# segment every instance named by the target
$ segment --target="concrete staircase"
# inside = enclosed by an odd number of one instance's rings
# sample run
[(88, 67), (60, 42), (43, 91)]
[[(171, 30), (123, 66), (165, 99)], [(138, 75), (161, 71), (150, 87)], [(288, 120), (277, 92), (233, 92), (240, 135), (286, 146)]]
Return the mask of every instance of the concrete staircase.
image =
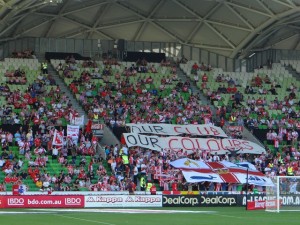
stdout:
[[(83, 109), (69, 89), (66, 85), (63, 80), (59, 75), (53, 66), (52, 66), (49, 61), (48, 66), (48, 73), (52, 76), (56, 83), (61, 89), (61, 90), (71, 101), (72, 105), (77, 112), (78, 112), (80, 116), (83, 115), (84, 115), (84, 124), (86, 124), (88, 119), (86, 112)], [(36, 58), (38, 59), (40, 63), (44, 62), (45, 60), (45, 53), (35, 53)]]

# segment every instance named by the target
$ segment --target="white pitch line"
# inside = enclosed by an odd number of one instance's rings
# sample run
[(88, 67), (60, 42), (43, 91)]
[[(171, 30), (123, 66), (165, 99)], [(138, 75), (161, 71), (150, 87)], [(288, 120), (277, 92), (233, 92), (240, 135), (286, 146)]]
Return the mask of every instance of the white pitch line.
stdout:
[(75, 217), (67, 216), (56, 214), (54, 215), (56, 216), (72, 219), (79, 220), (87, 222), (102, 224), (109, 225), (117, 225), (115, 224), (109, 223), (98, 221), (84, 219)]
[(240, 217), (227, 215), (220, 214), (216, 213), (217, 214), (213, 214), (215, 215), (223, 217), (235, 218), (242, 219), (246, 219), (244, 217)]
[(152, 209), (154, 210), (148, 209), (94, 209), (90, 208), (92, 209), (35, 209), (38, 210), (46, 210), (52, 212), (75, 212), (98, 213), (119, 213), (138, 214), (142, 213), (145, 214), (163, 214), (182, 213), (192, 213), (197, 214), (201, 213), (205, 214), (218, 213), (215, 211), (198, 211), (178, 210), (162, 210)]
[(0, 214), (29, 214), (27, 213), (32, 214), (48, 214), (53, 212), (25, 212), (11, 211), (10, 212), (0, 211)]

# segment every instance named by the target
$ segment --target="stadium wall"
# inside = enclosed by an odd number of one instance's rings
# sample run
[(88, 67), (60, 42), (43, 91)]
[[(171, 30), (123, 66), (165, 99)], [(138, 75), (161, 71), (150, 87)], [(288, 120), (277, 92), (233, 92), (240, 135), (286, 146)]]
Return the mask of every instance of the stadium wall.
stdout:
[[(121, 208), (125, 207), (129, 208), (170, 207), (237, 207), (246, 206), (247, 195), (241, 194), (213, 194), (191, 195), (164, 195), (160, 194), (154, 195), (148, 195), (144, 194), (136, 195), (120, 194), (122, 193), (114, 194), (95, 193), (91, 194), (79, 193), (76, 195), (49, 195), (45, 194), (35, 195), (23, 195), (19, 196), (9, 195), (0, 195), (0, 208), (108, 208)], [(300, 196), (292, 196), (281, 196), (282, 205), (296, 206), (300, 206)], [(248, 195), (248, 202), (263, 202), (268, 198), (263, 194), (258, 194), (254, 195)]]
[[(22, 39), (11, 40), (4, 43), (0, 44), (0, 59), (11, 56), (11, 53), (15, 51), (21, 51), (29, 49), (33, 50), (37, 53), (54, 52), (66, 52), (77, 53), (87, 57), (92, 57), (104, 53), (109, 53), (116, 54), (115, 43), (115, 41), (111, 40), (84, 39), (49, 38), (27, 37)], [(235, 71), (236, 60), (223, 56), (223, 55), (195, 47), (183, 45), (177, 43), (157, 42), (139, 42), (125, 41), (124, 39), (124, 46), (122, 43), (122, 49), (116, 49), (120, 51), (117, 54), (120, 58), (124, 58), (122, 52), (147, 52), (164, 53), (167, 57), (176, 59), (184, 56), (189, 60), (193, 60), (211, 65), (215, 68), (222, 68), (226, 71)]]

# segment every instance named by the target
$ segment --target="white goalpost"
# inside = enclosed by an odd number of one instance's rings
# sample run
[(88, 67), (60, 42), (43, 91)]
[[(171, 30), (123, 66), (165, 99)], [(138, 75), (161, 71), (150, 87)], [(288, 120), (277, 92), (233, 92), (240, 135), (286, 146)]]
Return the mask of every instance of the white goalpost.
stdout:
[(274, 185), (275, 186), (272, 186), (266, 187), (266, 211), (272, 212), (293, 211), (300, 211), (300, 176), (279, 176), (272, 178)]

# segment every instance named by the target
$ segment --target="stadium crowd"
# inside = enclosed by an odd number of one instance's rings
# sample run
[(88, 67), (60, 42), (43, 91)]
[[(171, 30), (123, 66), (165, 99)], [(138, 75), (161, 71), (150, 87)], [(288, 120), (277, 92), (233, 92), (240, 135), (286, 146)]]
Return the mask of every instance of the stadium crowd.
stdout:
[[(193, 159), (212, 162), (226, 160), (236, 163), (246, 161), (254, 163), (256, 168), (270, 176), (279, 175), (300, 175), (300, 165), (298, 149), (298, 133), (295, 128), (298, 112), (294, 114), (290, 109), (291, 103), (296, 97), (295, 87), (290, 88), (290, 94), (282, 104), (276, 102), (278, 109), (286, 108), (281, 119), (269, 117), (263, 110), (266, 102), (250, 99), (245, 101), (242, 93), (234, 89), (239, 86), (230, 78), (217, 77), (217, 82), (228, 83), (228, 87), (220, 86), (217, 92), (210, 92), (209, 88), (203, 85), (207, 96), (212, 102), (222, 100), (222, 94), (228, 93), (233, 94), (230, 104), (218, 107), (216, 112), (209, 106), (201, 105), (200, 96), (192, 94), (189, 81), (183, 83), (177, 76), (177, 66), (169, 61), (162, 61), (158, 68), (143, 59), (130, 66), (116, 71), (111, 67), (120, 65), (115, 59), (106, 60), (102, 69), (93, 61), (84, 61), (81, 65), (71, 56), (56, 68), (64, 77), (72, 79), (69, 88), (75, 95), (79, 93), (79, 101), (88, 113), (90, 120), (86, 128), (81, 130), (78, 144), (66, 137), (61, 147), (52, 145), (54, 126), (60, 126), (59, 131), (64, 132), (62, 127), (69, 123), (71, 115), (77, 114), (69, 100), (55, 83), (50, 74), (39, 74), (36, 80), (28, 85), (24, 92), (17, 89), (12, 92), (6, 84), (2, 92), (6, 102), (0, 110), (2, 124), (29, 125), (26, 131), (22, 126), (17, 131), (1, 130), (1, 145), (0, 167), (5, 176), (0, 186), (0, 191), (4, 191), (6, 184), (22, 182), (26, 183), (27, 179), (31, 180), (40, 191), (72, 191), (85, 190), (98, 191), (147, 190), (147, 183), (156, 183), (161, 190), (223, 190), (234, 191), (246, 188), (239, 184), (223, 184), (206, 182), (194, 184), (186, 183), (180, 171), (170, 166), (171, 161), (186, 157)], [(258, 124), (266, 124), (270, 130), (266, 138), (267, 152), (259, 155), (241, 154), (210, 155), (210, 152), (199, 149), (189, 155), (184, 151), (173, 151), (166, 149), (162, 153), (138, 147), (128, 148), (124, 142), (120, 145), (105, 146), (105, 157), (101, 158), (96, 153), (97, 140), (91, 133), (91, 121), (100, 119), (111, 127), (125, 126), (126, 123), (214, 124), (224, 127), (227, 122), (232, 126), (241, 127), (245, 124), (252, 129), (259, 128)], [(201, 77), (204, 84), (211, 79), (209, 71), (213, 70), (210, 65), (193, 65), (192, 73), (196, 75), (198, 70), (208, 72)], [(241, 133), (232, 130), (228, 135), (242, 138)], [(253, 89), (259, 86), (256, 77), (250, 85)], [(73, 75), (80, 68), (85, 68), (77, 77)], [(286, 146), (280, 146), (279, 141), (286, 141)], [(103, 80), (103, 84), (97, 85), (97, 79)], [(56, 170), (50, 172), (55, 164)], [(162, 67), (166, 74), (161, 74)], [(274, 83), (275, 89), (280, 87)], [(264, 123), (262, 116), (266, 117)], [(183, 58), (180, 62), (186, 62)]]

